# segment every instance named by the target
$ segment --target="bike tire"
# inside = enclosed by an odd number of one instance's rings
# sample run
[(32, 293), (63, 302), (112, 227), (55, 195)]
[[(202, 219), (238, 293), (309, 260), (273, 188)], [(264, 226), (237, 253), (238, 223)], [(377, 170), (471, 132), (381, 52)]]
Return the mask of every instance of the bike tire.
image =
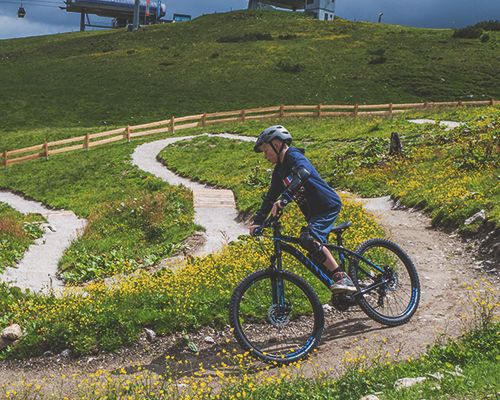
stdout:
[[(306, 357), (319, 344), (324, 326), (324, 313), (322, 305), (314, 289), (302, 278), (287, 271), (278, 272), (270, 269), (255, 272), (246, 277), (234, 290), (230, 303), (230, 323), (234, 331), (235, 338), (244, 351), (248, 351), (257, 358), (265, 362), (285, 365)], [(275, 305), (268, 303), (273, 303), (272, 296), (272, 280), (278, 277), (284, 281), (285, 293), (291, 294), (286, 301), (295, 301), (300, 308), (301, 295), (305, 296), (302, 300), (305, 306), (310, 306), (313, 322), (310, 321), (311, 316), (301, 315), (292, 316), (288, 323), (293, 323), (306, 328), (307, 332), (300, 339), (301, 344), (294, 344), (292, 348), (281, 351), (266, 348), (267, 343), (273, 343), (273, 335), (279, 336), (278, 328), (272, 324), (269, 314), (266, 320), (252, 316), (247, 320), (245, 311), (253, 300), (245, 298), (252, 295), (252, 290), (259, 289), (258, 284), (262, 284), (261, 292), (264, 292), (269, 285), (269, 295), (263, 295), (264, 300), (256, 299), (255, 304), (263, 310), (268, 307), (268, 313)], [(255, 332), (265, 332), (268, 337), (253, 337)], [(289, 329), (286, 325), (282, 330)]]
[[(355, 252), (360, 255), (377, 264), (385, 263), (384, 274), (377, 272), (365, 262), (352, 256), (349, 266), (349, 273), (358, 291), (375, 282), (386, 274), (390, 282), (371, 292), (358, 296), (358, 305), (371, 319), (388, 326), (397, 326), (408, 322), (417, 309), (420, 299), (420, 284), (416, 268), (410, 257), (396, 244), (390, 240), (376, 238), (367, 241), (359, 245)], [(365, 272), (368, 268), (375, 277), (371, 277)], [(394, 309), (400, 309), (400, 311), (393, 312)], [(402, 303), (398, 307), (396, 302)]]

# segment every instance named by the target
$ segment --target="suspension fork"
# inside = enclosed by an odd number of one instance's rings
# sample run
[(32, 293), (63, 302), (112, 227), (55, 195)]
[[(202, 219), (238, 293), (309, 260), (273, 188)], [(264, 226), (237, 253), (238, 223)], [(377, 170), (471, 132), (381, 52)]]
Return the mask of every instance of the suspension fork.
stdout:
[(281, 275), (282, 267), (282, 256), (281, 239), (280, 226), (279, 222), (275, 224), (273, 230), (274, 254), (271, 258), (273, 269), (276, 273), (271, 276), (273, 305), (274, 304), (284, 307), (285, 305), (285, 292), (283, 280)]

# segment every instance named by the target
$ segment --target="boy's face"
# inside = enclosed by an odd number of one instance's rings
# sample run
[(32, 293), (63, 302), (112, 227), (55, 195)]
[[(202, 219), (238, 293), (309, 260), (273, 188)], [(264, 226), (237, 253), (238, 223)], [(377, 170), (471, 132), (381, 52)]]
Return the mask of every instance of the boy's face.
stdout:
[(277, 164), (278, 158), (277, 154), (269, 143), (263, 143), (260, 147), (266, 159), (273, 164)]

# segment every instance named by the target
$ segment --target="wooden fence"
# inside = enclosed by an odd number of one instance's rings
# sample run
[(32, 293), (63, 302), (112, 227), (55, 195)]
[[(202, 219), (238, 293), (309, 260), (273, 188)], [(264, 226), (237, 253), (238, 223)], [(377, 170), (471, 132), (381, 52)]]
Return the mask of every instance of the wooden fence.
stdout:
[(211, 113), (206, 113), (181, 117), (172, 117), (165, 120), (122, 128), (49, 142), (29, 147), (6, 151), (0, 154), (0, 164), (4, 167), (17, 163), (40, 158), (48, 159), (52, 155), (83, 149), (87, 150), (93, 147), (119, 141), (129, 141), (133, 138), (167, 132), (171, 133), (183, 129), (208, 126), (213, 124), (229, 122), (240, 122), (272, 118), (295, 117), (325, 117), (371, 115), (389, 116), (410, 110), (423, 109), (434, 107), (479, 106), (499, 104), (498, 100), (479, 101), (435, 102), (397, 104), (359, 105), (282, 105), (278, 106)]

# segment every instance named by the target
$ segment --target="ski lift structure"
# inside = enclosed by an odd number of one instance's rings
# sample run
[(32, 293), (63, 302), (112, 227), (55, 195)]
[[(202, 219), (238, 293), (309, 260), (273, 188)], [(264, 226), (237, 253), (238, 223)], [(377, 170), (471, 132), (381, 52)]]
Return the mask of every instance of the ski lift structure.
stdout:
[(18, 9), (17, 14), (18, 18), (24, 18), (26, 14), (26, 11), (24, 7), (23, 8), (23, 4), (21, 1), (20, 7)]
[[(66, 7), (59, 7), (68, 12), (80, 13), (80, 31), (85, 31), (85, 27), (109, 28), (109, 26), (96, 25), (90, 22), (89, 14), (95, 15), (103, 17), (113, 18), (113, 28), (122, 28), (127, 26), (133, 22), (135, 0), (65, 0)], [(144, 25), (154, 24), (162, 22), (161, 18), (166, 15), (166, 4), (160, 0), (153, 1), (147, 0), (141, 0), (139, 7), (139, 19)]]

